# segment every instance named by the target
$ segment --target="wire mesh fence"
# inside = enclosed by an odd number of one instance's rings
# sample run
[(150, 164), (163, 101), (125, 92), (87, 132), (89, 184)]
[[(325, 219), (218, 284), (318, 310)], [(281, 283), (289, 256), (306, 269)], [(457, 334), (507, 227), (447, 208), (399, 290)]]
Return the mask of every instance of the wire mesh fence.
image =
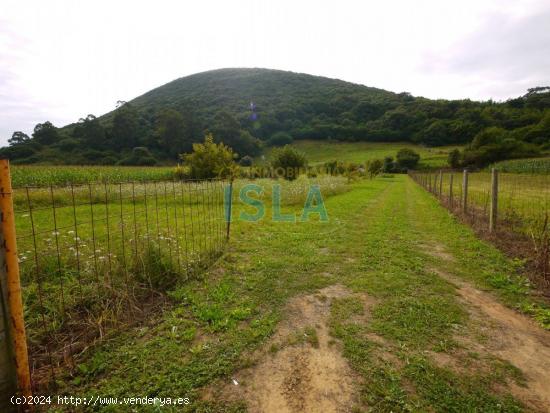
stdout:
[(224, 202), (224, 193), (228, 183), (221, 180), (202, 181), (161, 181), (81, 184), (61, 186), (13, 188), (13, 199), (27, 332), (34, 384), (54, 383), (59, 367), (74, 364), (73, 357), (86, 349), (92, 342), (118, 326), (138, 319), (161, 302), (162, 292), (177, 282), (193, 276), (210, 263), (223, 250), (227, 236), (227, 223)]
[(487, 230), (501, 237), (507, 234), (514, 234), (523, 241), (522, 248), (529, 250), (527, 255), (532, 256), (546, 285), (550, 280), (550, 231), (548, 223), (548, 217), (550, 210), (550, 177), (546, 175), (539, 175), (500, 173), (496, 170), (492, 172), (443, 171), (435, 172), (410, 172), (409, 174), (416, 182), (435, 195), (453, 212), (467, 218), (468, 222), (478, 229)]

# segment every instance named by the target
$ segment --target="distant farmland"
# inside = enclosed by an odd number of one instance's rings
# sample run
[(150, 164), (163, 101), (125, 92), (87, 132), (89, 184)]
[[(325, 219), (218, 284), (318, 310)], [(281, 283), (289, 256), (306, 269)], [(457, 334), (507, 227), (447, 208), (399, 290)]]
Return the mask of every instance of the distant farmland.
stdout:
[[(448, 154), (453, 149), (458, 146), (427, 147), (413, 144), (406, 142), (386, 143), (378, 142), (349, 142), (327, 141), (301, 140), (293, 142), (293, 146), (299, 149), (305, 153), (311, 165), (313, 165), (335, 160), (347, 161), (357, 163), (364, 163), (369, 160), (376, 159), (382, 159), (387, 156), (395, 156), (398, 150), (404, 148), (409, 148), (414, 150), (421, 155), (420, 167), (446, 167)], [(267, 149), (264, 154), (265, 160), (269, 160), (269, 155), (272, 149)]]

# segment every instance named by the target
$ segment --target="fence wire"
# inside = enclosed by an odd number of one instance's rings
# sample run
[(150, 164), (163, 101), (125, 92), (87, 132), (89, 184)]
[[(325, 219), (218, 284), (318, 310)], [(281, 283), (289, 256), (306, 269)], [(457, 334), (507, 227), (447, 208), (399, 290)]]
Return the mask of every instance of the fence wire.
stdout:
[[(550, 177), (546, 175), (538, 175), (498, 173), (497, 208), (497, 218), (501, 227), (529, 235), (545, 220), (550, 211)], [(491, 172), (469, 172), (467, 189), (466, 210), (463, 211), (463, 172), (445, 172), (411, 172), (410, 176), (422, 186), (436, 195), (448, 206), (457, 212), (465, 212), (473, 222), (488, 226), (491, 201)], [(441, 175), (441, 194), (432, 184), (430, 187), (430, 182), (438, 182)]]
[[(467, 173), (467, 185), (464, 186), (464, 172), (441, 171), (436, 173), (422, 172), (411, 172), (410, 176), (418, 183), (439, 198), (451, 211), (464, 217), (478, 230), (488, 230), (501, 245), (528, 259), (537, 277), (535, 281), (544, 288), (550, 287), (550, 177), (546, 175), (538, 175), (503, 173), (495, 172), (497, 181), (493, 190), (491, 173), (485, 172)], [(440, 181), (440, 186), (433, 184)]]
[(59, 367), (74, 364), (74, 356), (85, 350), (89, 344), (118, 326), (137, 319), (158, 303), (163, 291), (180, 281), (191, 277), (210, 263), (222, 250), (226, 241), (226, 219), (224, 209), (224, 188), (227, 183), (220, 180), (203, 181), (159, 181), (106, 184), (95, 183), (61, 186), (14, 188), (13, 195), (22, 286), (29, 347), (34, 384), (47, 382), (54, 383)]

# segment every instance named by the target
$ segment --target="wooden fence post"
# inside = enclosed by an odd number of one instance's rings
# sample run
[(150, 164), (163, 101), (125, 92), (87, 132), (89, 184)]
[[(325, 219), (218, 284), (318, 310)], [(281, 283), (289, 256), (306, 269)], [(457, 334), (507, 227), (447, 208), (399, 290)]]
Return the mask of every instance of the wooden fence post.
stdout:
[(465, 214), (467, 211), (467, 206), (468, 186), (468, 170), (464, 168), (463, 175), (462, 196), (462, 210)]
[(443, 194), (442, 190), (443, 186), (443, 173), (440, 169), (439, 176), (439, 197), (442, 198)]
[[(16, 393), (17, 389), (17, 383), (15, 367), (15, 362), (11, 337), (9, 329), (9, 323), (7, 287), (5, 269), (4, 250), (2, 249), (0, 255), (0, 411), (14, 412), (18, 409), (10, 403), (10, 397)], [(0, 230), (0, 245), (3, 245), (3, 236)]]
[(498, 208), (498, 171), (493, 167), (491, 174), (491, 201), (490, 208), (489, 227), (489, 231), (492, 232), (496, 229)]
[(454, 200), (453, 197), (453, 179), (454, 175), (451, 171), (450, 175), (449, 190), (449, 203), (451, 210), (453, 207)]
[[(4, 264), (3, 269), (0, 273), (5, 284), (5, 290), (7, 297), (6, 313), (8, 314), (8, 328), (15, 369), (18, 394), (26, 397), (31, 396), (31, 385), (27, 346), (24, 321), (18, 258), (16, 241), (15, 220), (13, 208), (12, 190), (9, 164), (9, 160), (0, 160), (0, 201), (1, 223), (3, 238), (3, 246)], [(32, 406), (26, 406), (25, 411)]]

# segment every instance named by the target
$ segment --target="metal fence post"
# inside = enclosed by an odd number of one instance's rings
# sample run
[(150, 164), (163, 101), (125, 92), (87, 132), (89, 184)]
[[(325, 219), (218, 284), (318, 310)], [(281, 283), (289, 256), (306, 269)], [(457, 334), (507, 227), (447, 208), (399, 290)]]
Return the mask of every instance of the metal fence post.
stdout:
[(498, 171), (493, 167), (491, 174), (491, 201), (490, 208), (489, 227), (489, 231), (492, 232), (496, 229), (498, 208)]
[(233, 183), (233, 179), (231, 179), (229, 186), (229, 190), (227, 195), (226, 196), (226, 222), (227, 226), (226, 231), (226, 238), (229, 239), (230, 235), (230, 231), (232, 212), (232, 203)]
[(442, 189), (443, 191), (443, 173), (440, 169), (439, 176), (439, 197), (442, 198), (443, 194)]
[(7, 309), (9, 324), (8, 329), (13, 352), (17, 387), (18, 393), (22, 396), (31, 396), (31, 385), (27, 346), (23, 313), (18, 256), (17, 251), (11, 180), (9, 165), (9, 160), (0, 160), (0, 200), (1, 222), (3, 238), (3, 251), (5, 263), (1, 276), (5, 281), (7, 300)]
[(464, 168), (463, 175), (462, 196), (462, 209), (465, 214), (467, 211), (467, 205), (468, 185), (468, 170)]

